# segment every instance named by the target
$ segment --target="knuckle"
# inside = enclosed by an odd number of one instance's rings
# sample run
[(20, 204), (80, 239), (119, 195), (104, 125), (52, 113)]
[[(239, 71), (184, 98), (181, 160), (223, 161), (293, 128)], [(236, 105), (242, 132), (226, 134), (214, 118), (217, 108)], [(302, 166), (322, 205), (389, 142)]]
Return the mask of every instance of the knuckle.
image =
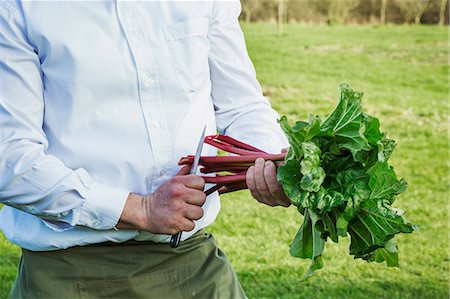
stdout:
[(172, 204), (172, 208), (174, 212), (178, 214), (179, 212), (180, 214), (182, 210), (183, 211), (184, 206), (182, 202), (180, 201), (174, 201)]
[(172, 197), (180, 197), (184, 192), (183, 188), (182, 188), (181, 184), (173, 184), (171, 187), (170, 193)]

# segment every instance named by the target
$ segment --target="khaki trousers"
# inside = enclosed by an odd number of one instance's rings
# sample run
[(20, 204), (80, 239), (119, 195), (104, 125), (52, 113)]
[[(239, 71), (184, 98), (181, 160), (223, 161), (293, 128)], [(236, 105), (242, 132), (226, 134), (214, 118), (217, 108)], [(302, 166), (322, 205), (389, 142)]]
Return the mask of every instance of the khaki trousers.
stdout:
[(20, 262), (18, 276), (10, 294), (10, 298), (57, 298), (61, 299), (80, 298), (156, 298), (160, 299), (203, 298), (207, 299), (222, 298), (246, 298), (242, 288), (234, 272), (225, 256), (217, 247), (212, 235), (200, 231), (189, 239), (180, 243), (179, 247), (173, 249), (167, 244), (131, 241), (121, 244), (107, 243), (66, 249), (57, 251), (37, 252), (24, 250)]

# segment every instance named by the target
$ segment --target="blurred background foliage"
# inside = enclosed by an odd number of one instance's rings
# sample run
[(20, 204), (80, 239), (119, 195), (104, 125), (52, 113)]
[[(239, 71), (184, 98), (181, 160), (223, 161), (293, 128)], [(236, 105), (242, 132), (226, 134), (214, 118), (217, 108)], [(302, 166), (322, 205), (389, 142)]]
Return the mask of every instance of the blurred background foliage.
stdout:
[(361, 24), (393, 23), (394, 24), (413, 23), (420, 24), (438, 24), (442, 25), (449, 24), (449, 0), (241, 0), (242, 8), (241, 21), (248, 22), (257, 22), (304, 23), (350, 24), (354, 23)]

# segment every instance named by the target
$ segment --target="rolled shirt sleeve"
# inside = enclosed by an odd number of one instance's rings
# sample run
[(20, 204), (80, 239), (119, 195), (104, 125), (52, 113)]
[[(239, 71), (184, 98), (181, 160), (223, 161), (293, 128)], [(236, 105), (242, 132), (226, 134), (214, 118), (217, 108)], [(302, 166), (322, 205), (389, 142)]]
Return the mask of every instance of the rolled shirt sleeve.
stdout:
[(287, 147), (288, 143), (277, 122), (279, 115), (272, 109), (270, 104), (263, 94), (259, 83), (256, 78), (255, 69), (247, 53), (244, 37), (239, 25), (238, 19), (241, 9), (240, 3), (236, 1), (232, 2), (225, 2), (217, 1), (213, 10), (208, 37), (210, 42), (210, 48), (209, 61), (212, 86), (212, 94), (218, 128), (219, 132), (232, 136), (257, 147), (270, 153), (278, 153), (283, 148)]
[(55, 230), (65, 225), (71, 227), (78, 225), (104, 230), (113, 228), (118, 221), (126, 201), (129, 191), (94, 182), (84, 168), (71, 169), (55, 156), (46, 154), (49, 145), (43, 127), (44, 104), (43, 93), (43, 75), (37, 50), (27, 38), (26, 25), (20, 11), (10, 2), (1, 1), (0, 6), (0, 68), (1, 72), (0, 76), (0, 202), (49, 221)]

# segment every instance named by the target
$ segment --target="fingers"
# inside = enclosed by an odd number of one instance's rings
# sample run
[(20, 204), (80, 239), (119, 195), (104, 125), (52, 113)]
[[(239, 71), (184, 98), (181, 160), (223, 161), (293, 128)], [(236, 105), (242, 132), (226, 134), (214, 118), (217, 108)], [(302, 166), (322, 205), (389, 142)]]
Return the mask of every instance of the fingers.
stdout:
[(267, 185), (266, 179), (264, 175), (264, 168), (265, 163), (264, 159), (260, 158), (259, 158), (255, 161), (254, 176), (255, 182), (258, 193), (260, 194), (266, 204), (271, 205), (272, 205), (273, 199), (274, 199)]
[(284, 206), (286, 207), (290, 205), (290, 201), (289, 200), (285, 194), (283, 189), (276, 179), (277, 171), (276, 173), (276, 168), (275, 164), (271, 161), (266, 161), (264, 167), (264, 177), (266, 178), (266, 182), (269, 192), (271, 195), (276, 201), (278, 205)]
[(275, 164), (271, 161), (265, 161), (259, 158), (255, 162), (255, 166), (250, 167), (247, 173), (246, 182), (248, 187), (251, 192), (253, 197), (257, 199), (260, 202), (272, 206), (280, 205), (286, 207), (290, 205), (290, 201), (284, 192), (281, 186), (276, 179), (276, 168)]
[(177, 227), (170, 231), (170, 234), (173, 234), (184, 231), (190, 231), (194, 229), (195, 227), (195, 222), (191, 220), (186, 218), (183, 218), (179, 220), (176, 225), (176, 226)]
[(171, 224), (170, 226), (174, 229), (173, 233), (184, 231), (191, 231), (195, 226), (195, 220), (199, 220), (204, 214), (204, 212), (202, 208), (198, 206), (189, 204), (185, 202), (180, 207), (179, 212), (172, 216), (175, 217), (171, 220)]
[(184, 217), (190, 220), (199, 220), (204, 214), (204, 212), (202, 208), (198, 206), (194, 205), (187, 205), (185, 210), (184, 213)]
[[(177, 174), (176, 176), (172, 178), (173, 182), (183, 184), (185, 187), (199, 190), (203, 191), (205, 184), (205, 182), (203, 178), (199, 176), (194, 174), (180, 175)], [(179, 174), (182, 171), (180, 170)]]
[(206, 194), (202, 191), (191, 189), (190, 191), (189, 189), (185, 195), (185, 199), (186, 203), (197, 206), (202, 206), (206, 200)]
[(178, 172), (176, 175), (177, 176), (186, 175), (190, 173), (191, 166), (189, 163), (188, 165), (184, 165)]
[(256, 186), (255, 175), (255, 166), (251, 166), (247, 171), (246, 176), (246, 183), (253, 197), (262, 203), (265, 203), (264, 199), (258, 191)]
[(186, 165), (181, 168), (173, 179), (175, 182), (180, 183), (186, 186), (186, 187), (195, 189), (202, 190), (204, 189), (205, 183), (204, 179), (194, 174), (190, 174), (191, 165)]

